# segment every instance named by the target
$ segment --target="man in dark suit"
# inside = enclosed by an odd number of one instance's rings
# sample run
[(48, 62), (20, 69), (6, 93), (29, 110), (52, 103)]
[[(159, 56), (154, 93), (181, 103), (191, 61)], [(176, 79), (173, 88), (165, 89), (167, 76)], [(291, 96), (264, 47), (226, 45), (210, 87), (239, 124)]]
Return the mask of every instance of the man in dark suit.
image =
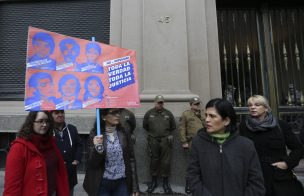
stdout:
[(73, 125), (65, 123), (65, 115), (64, 110), (55, 110), (51, 112), (54, 122), (54, 135), (56, 139), (57, 145), (64, 159), (68, 174), (69, 180), (70, 190), (71, 196), (73, 196), (74, 188), (74, 187), (77, 183), (77, 165), (80, 163), (82, 155), (82, 143), (80, 138), (78, 134), (77, 128)]

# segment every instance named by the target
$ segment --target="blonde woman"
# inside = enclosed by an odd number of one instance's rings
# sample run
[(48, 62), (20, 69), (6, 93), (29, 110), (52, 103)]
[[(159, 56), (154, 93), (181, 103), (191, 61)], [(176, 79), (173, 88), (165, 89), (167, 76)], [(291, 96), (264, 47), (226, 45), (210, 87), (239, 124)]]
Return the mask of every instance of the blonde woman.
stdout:
[[(292, 169), (297, 166), (304, 152), (303, 147), (292, 131), (290, 127), (286, 122), (279, 120), (273, 116), (267, 99), (260, 95), (254, 95), (249, 98), (247, 102), (249, 111), (249, 114), (244, 122), (241, 123), (239, 127), (240, 134), (250, 139), (254, 142), (259, 158), (263, 173), (266, 192), (265, 196), (284, 196), (288, 195), (297, 196), (304, 195), (302, 188), (298, 181), (293, 177)], [(289, 155), (286, 150), (286, 145), (290, 150)]]

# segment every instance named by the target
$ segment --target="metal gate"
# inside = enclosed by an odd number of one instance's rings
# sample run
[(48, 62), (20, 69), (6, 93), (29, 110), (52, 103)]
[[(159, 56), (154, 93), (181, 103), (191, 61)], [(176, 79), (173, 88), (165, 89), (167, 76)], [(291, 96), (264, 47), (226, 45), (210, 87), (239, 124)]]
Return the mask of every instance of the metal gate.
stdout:
[(258, 4), (249, 6), (218, 6), (217, 10), (220, 54), (222, 86), (222, 95), (234, 105), (239, 114), (243, 114), (247, 113), (246, 104), (247, 99), (252, 95), (257, 94), (261, 94), (269, 98), (273, 112), (282, 119), (287, 120), (291, 125), (297, 134), (304, 128), (304, 76), (304, 14), (304, 6), (299, 6), (267, 4)]

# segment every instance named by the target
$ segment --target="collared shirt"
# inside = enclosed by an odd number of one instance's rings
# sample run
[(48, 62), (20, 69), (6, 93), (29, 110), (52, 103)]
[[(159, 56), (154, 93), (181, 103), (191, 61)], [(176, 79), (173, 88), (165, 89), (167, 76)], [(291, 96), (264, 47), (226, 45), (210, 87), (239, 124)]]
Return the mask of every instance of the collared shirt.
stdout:
[(105, 171), (103, 177), (103, 178), (111, 180), (114, 180), (127, 177), (126, 176), (125, 171), (125, 164), (124, 162), (122, 149), (120, 144), (119, 139), (117, 135), (117, 132), (115, 132), (114, 135), (114, 140), (112, 141), (111, 142), (110, 137), (107, 137), (107, 147), (106, 152)]

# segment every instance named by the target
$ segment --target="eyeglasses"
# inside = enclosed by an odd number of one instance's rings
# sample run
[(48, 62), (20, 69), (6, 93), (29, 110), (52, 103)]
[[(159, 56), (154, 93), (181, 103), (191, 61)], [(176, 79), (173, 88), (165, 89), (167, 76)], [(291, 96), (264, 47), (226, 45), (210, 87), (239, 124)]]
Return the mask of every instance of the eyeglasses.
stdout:
[(60, 114), (60, 113), (64, 114), (65, 113), (64, 110), (53, 110), (55, 111), (51, 111), (55, 114)]
[(114, 116), (115, 115), (120, 115), (120, 111), (118, 110), (112, 110), (114, 111), (109, 111), (108, 115), (109, 114)]
[(51, 122), (47, 119), (43, 119), (35, 121), (34, 122), (39, 124), (42, 125), (45, 123), (45, 124), (49, 124)]

